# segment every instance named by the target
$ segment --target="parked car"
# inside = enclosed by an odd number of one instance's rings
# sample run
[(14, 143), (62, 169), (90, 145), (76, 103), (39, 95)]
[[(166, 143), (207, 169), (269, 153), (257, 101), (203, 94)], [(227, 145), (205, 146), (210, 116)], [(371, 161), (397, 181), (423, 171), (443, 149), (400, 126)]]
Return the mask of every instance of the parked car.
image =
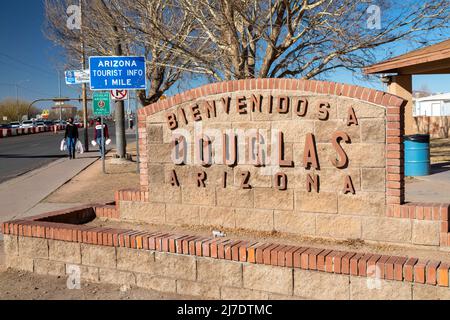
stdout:
[(54, 123), (54, 125), (65, 125), (68, 123), (64, 120), (56, 120), (52, 123)]
[(10, 124), (10, 128), (12, 129), (16, 129), (21, 127), (21, 126), (20, 122), (11, 122)]
[(9, 124), (2, 124), (1, 126), (0, 124), (0, 129), (10, 129), (11, 127), (11, 125)]
[(38, 121), (35, 123), (35, 127), (42, 128), (46, 127), (45, 122), (43, 121)]
[(21, 126), (19, 127), (22, 128), (32, 128), (36, 127), (34, 122), (30, 120), (25, 120), (27, 121), (23, 121)]

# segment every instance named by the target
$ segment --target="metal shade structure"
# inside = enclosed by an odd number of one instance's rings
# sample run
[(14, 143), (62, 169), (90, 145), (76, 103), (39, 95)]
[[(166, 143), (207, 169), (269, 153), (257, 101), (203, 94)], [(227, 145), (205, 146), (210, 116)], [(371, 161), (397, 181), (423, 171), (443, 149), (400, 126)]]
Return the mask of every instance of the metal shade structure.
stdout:
[(412, 87), (412, 75), (425, 75), (446, 74), (450, 74), (450, 38), (448, 40), (407, 53), (376, 64), (369, 66), (364, 69), (364, 73), (368, 75), (373, 74), (391, 74), (388, 77), (388, 91), (405, 99), (408, 103), (405, 108), (404, 120), (405, 122), (405, 134), (412, 134), (416, 133), (414, 129)]
[(439, 74), (446, 74), (450, 73), (450, 39), (440, 43), (420, 49), (401, 55), (365, 68), (364, 71), (367, 74), (377, 74), (396, 73), (400, 75), (416, 75)]

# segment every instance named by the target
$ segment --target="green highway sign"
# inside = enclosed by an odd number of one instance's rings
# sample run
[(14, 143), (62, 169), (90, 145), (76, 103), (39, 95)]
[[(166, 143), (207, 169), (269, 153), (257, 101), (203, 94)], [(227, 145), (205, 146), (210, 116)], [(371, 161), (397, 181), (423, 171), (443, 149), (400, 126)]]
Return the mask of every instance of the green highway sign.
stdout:
[(111, 114), (110, 101), (110, 92), (94, 92), (93, 99), (93, 112), (94, 116), (108, 116)]

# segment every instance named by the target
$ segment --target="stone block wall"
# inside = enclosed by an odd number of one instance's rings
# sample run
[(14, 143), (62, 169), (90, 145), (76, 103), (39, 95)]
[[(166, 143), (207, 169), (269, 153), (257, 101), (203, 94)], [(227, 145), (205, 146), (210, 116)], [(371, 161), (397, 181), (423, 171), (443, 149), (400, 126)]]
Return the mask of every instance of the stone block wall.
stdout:
[[(405, 203), (404, 158), (403, 137), (404, 133), (403, 113), (404, 101), (387, 93), (354, 86), (328, 82), (281, 79), (253, 79), (212, 84), (180, 94), (142, 109), (139, 116), (140, 147), (144, 154), (141, 163), (141, 192), (148, 192), (148, 199), (139, 204), (123, 201), (120, 205), (120, 215), (124, 220), (148, 222), (156, 224), (213, 226), (219, 228), (287, 233), (322, 238), (345, 239), (361, 239), (375, 242), (447, 247), (450, 245), (450, 236), (448, 224), (448, 203), (438, 204)], [(192, 134), (195, 126), (201, 125), (201, 129), (245, 129), (256, 128), (269, 132), (279, 128), (284, 134), (285, 159), (294, 160), (295, 166), (272, 171), (250, 165), (228, 166), (214, 165), (210, 167), (174, 165), (171, 160), (171, 125), (175, 115), (178, 127)], [(329, 160), (336, 156), (328, 137), (338, 131), (346, 132), (353, 143), (341, 145), (349, 159), (349, 165), (342, 169), (337, 170)], [(314, 135), (320, 169), (303, 169), (305, 137), (309, 132)], [(280, 98), (289, 100), (291, 108), (284, 112), (260, 113), (258, 107), (263, 110), (271, 96), (275, 110), (280, 110)], [(308, 174), (313, 178), (318, 175), (320, 192), (309, 192), (305, 187)], [(277, 190), (278, 180), (277, 173), (285, 173), (288, 183), (286, 190)], [(343, 192), (342, 181), (350, 176), (356, 193)], [(199, 188), (195, 184), (199, 170), (208, 178), (206, 188)], [(304, 114), (295, 108), (300, 99), (307, 99), (309, 111)], [(250, 188), (242, 188), (242, 176), (249, 177)], [(323, 118), (322, 102), (329, 102), (327, 117)], [(173, 180), (173, 169), (181, 184), (175, 187), (169, 183)], [(216, 104), (216, 115), (211, 115), (211, 106)], [(249, 112), (240, 114), (239, 106)], [(262, 95), (262, 103), (254, 99)], [(225, 172), (227, 188), (223, 188)], [(196, 156), (191, 148), (189, 155)], [(355, 111), (353, 119), (349, 110)]]
[[(412, 243), (411, 231), (406, 224), (386, 218), (386, 204), (402, 204), (404, 197), (404, 184), (402, 180), (401, 111), (404, 100), (386, 93), (364, 88), (327, 82), (278, 79), (255, 79), (214, 84), (190, 91), (142, 109), (139, 115), (140, 148), (144, 154), (141, 165), (141, 189), (149, 194), (148, 200), (140, 203), (120, 202), (121, 219), (158, 224), (212, 226), (222, 228), (288, 233), (322, 238), (384, 240), (386, 232), (378, 233), (374, 225), (386, 224), (399, 233), (392, 241)], [(216, 161), (212, 166), (197, 164), (177, 165), (173, 163), (173, 133), (185, 132), (190, 138), (202, 133), (212, 136), (212, 144), (222, 139), (221, 134), (253, 129), (263, 132), (264, 140), (273, 142), (272, 135), (280, 130), (283, 134), (283, 159), (295, 164), (287, 167), (260, 166), (243, 163), (231, 167), (220, 162), (221, 150), (213, 147), (211, 155)], [(349, 164), (337, 168), (333, 161), (340, 158), (332, 139), (334, 134), (344, 132), (348, 135), (349, 143), (340, 142)], [(196, 157), (195, 138), (188, 140), (187, 159)], [(249, 158), (244, 142), (238, 141), (238, 159)], [(277, 151), (271, 144), (263, 153), (267, 158), (276, 157)], [(312, 158), (308, 168), (304, 159), (308, 150), (318, 158), (316, 164)], [(207, 178), (199, 188), (198, 176), (201, 172)], [(279, 174), (288, 182), (280, 191)], [(312, 192), (306, 183), (315, 178)], [(353, 190), (347, 190), (349, 180)], [(218, 136), (210, 129), (219, 131)]]
[[(207, 253), (184, 255), (162, 250), (158, 251), (64, 241), (40, 238), (34, 238), (12, 235), (5, 235), (5, 247), (8, 267), (44, 275), (69, 277), (75, 270), (79, 272), (81, 282), (104, 283), (135, 286), (158, 291), (212, 299), (233, 300), (321, 299), (344, 300), (357, 300), (376, 299), (399, 300), (450, 299), (450, 291), (448, 287), (449, 264), (432, 264), (411, 259), (400, 260), (393, 257), (380, 258), (373, 255), (343, 253), (311, 249), (307, 250), (290, 260), (289, 250), (269, 249), (269, 263), (264, 254), (262, 262), (253, 260), (249, 251), (248, 261), (241, 262), (243, 256), (239, 254), (237, 260), (233, 254), (227, 259), (228, 254), (223, 251), (223, 259), (219, 247), (218, 258), (204, 257)], [(364, 272), (371, 262), (381, 266), (382, 273), (373, 278)]]
[[(448, 204), (429, 205), (440, 212), (430, 219), (416, 215), (398, 215), (393, 212), (419, 211), (428, 205), (404, 203), (404, 160), (402, 138), (404, 131), (401, 115), (404, 101), (386, 93), (358, 87), (327, 82), (274, 79), (259, 79), (215, 84), (190, 91), (142, 109), (139, 116), (140, 146), (145, 153), (141, 166), (141, 190), (148, 193), (148, 198), (138, 204), (130, 200), (120, 202), (121, 219), (157, 224), (186, 225), (285, 233), (321, 238), (344, 239), (360, 239), (377, 242), (445, 247), (449, 245)], [(284, 134), (284, 158), (294, 162), (294, 166), (274, 168), (242, 164), (232, 167), (218, 163), (211, 166), (191, 165), (174, 165), (172, 158), (173, 133), (182, 130), (193, 135), (199, 125), (203, 133), (217, 128), (221, 131), (257, 128), (268, 135), (278, 129)], [(336, 150), (330, 137), (337, 132), (346, 132), (351, 140), (350, 144), (341, 143), (349, 161), (348, 165), (339, 169), (334, 166), (331, 160), (336, 158)], [(305, 138), (308, 134), (313, 134), (318, 160), (318, 168), (304, 168)], [(280, 104), (280, 97), (290, 102), (290, 108), (283, 113), (276, 112), (268, 113), (263, 109), (269, 105), (271, 96), (275, 110)], [(318, 176), (319, 192), (307, 190), (307, 180)], [(285, 174), (288, 183), (285, 189), (278, 190), (278, 175)], [(309, 102), (307, 112), (299, 115), (298, 102), (302, 99)], [(355, 193), (343, 190), (346, 177), (351, 178)], [(322, 119), (320, 105), (323, 101), (329, 103), (327, 117)], [(207, 178), (204, 186), (198, 187), (197, 176), (201, 171)], [(216, 104), (216, 116), (211, 115), (207, 109)], [(188, 154), (195, 158), (195, 150), (190, 142)], [(242, 177), (249, 177), (247, 188), (242, 187)], [(167, 123), (176, 118), (177, 131)], [(247, 113), (239, 113), (239, 105), (246, 107)], [(201, 119), (192, 117), (192, 106)], [(214, 150), (212, 157), (220, 157), (220, 150)], [(255, 103), (255, 97), (262, 96), (261, 104)], [(178, 185), (172, 185), (174, 171)], [(180, 118), (180, 114), (185, 115), (186, 121)], [(267, 156), (272, 153), (269, 146)], [(255, 107), (261, 106), (262, 113)]]

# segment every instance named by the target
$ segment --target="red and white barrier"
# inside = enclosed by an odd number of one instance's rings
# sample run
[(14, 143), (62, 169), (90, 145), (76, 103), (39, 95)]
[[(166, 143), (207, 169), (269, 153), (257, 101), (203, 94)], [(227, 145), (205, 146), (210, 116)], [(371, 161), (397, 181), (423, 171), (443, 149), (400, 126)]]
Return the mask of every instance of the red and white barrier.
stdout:
[(4, 138), (16, 136), (35, 134), (47, 132), (54, 132), (61, 131), (65, 130), (66, 125), (57, 125), (55, 126), (46, 127), (32, 128), (28, 128), (6, 129), (0, 129), (0, 138)]
[[(57, 125), (53, 126), (45, 127), (32, 128), (28, 128), (6, 129), (0, 129), (0, 138), (5, 138), (9, 137), (25, 135), (42, 133), (47, 132), (54, 132), (61, 131), (65, 130), (66, 125)], [(79, 128), (83, 128), (85, 126), (81, 125), (78, 125)]]

